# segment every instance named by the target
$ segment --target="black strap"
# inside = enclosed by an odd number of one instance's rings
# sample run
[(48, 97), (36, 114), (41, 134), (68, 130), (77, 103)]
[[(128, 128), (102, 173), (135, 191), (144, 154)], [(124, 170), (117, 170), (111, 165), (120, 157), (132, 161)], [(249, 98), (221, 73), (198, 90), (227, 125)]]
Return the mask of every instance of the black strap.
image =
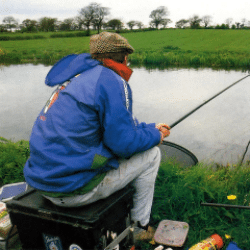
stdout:
[(138, 227), (147, 231), (149, 226), (149, 222), (147, 225), (143, 226), (142, 226), (140, 222), (138, 222)]

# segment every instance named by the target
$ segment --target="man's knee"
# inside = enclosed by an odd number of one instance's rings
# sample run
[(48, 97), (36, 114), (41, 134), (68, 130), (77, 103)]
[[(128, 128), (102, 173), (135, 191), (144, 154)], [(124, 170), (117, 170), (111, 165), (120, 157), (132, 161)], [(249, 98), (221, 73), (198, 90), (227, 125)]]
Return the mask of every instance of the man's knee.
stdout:
[(160, 165), (161, 159), (161, 152), (159, 148), (159, 147), (156, 146), (144, 152), (145, 153), (145, 157), (144, 159), (146, 164), (144, 165), (149, 167), (146, 168), (151, 170), (158, 171)]
[(160, 164), (161, 158), (161, 151), (159, 147), (157, 146), (154, 147), (150, 150), (152, 150), (153, 160), (155, 162)]

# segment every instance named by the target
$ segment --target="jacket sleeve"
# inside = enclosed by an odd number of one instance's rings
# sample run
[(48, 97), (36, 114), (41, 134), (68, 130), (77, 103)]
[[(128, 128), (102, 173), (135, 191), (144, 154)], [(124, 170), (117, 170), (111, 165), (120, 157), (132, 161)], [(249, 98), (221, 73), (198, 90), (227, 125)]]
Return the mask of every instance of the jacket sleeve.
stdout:
[[(150, 124), (142, 123), (137, 124), (134, 120), (131, 112), (127, 109), (125, 99), (124, 89), (118, 81), (115, 76), (110, 77), (109, 75), (108, 81), (99, 84), (98, 92), (96, 96), (96, 103), (99, 111), (99, 115), (102, 128), (104, 145), (108, 147), (113, 153), (120, 157), (127, 158), (133, 155), (133, 154), (145, 151), (159, 144), (161, 137), (159, 130), (155, 128), (154, 124)], [(105, 80), (105, 75), (101, 77)]]

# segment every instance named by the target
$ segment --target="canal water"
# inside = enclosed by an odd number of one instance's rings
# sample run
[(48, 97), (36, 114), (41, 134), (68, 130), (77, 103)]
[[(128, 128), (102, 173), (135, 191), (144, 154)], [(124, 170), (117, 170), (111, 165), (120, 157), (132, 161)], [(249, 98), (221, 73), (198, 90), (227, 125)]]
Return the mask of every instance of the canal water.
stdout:
[[(207, 104), (174, 127), (168, 140), (188, 149), (202, 162), (216, 162), (222, 164), (234, 164), (241, 160), (250, 139), (250, 132), (249, 128), (250, 120), (249, 112), (250, 102), (250, 76), (234, 86)], [(142, 68), (133, 70), (133, 74), (129, 82), (133, 91), (134, 107), (134, 113), (139, 121), (152, 122), (163, 122), (171, 124), (220, 91), (248, 74), (247, 72), (204, 69), (183, 69), (149, 70)], [(44, 85), (44, 80), (51, 66), (26, 64), (0, 67), (0, 136), (16, 141), (23, 139), (28, 141), (35, 118), (50, 96), (53, 89)], [(249, 149), (244, 159), (249, 161), (250, 155)]]

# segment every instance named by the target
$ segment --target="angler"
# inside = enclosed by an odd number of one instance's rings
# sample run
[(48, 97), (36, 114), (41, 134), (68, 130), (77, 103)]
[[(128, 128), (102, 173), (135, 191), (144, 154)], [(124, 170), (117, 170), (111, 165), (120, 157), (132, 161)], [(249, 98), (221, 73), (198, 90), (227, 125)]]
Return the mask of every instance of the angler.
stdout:
[(133, 71), (127, 65), (127, 58), (134, 50), (125, 38), (115, 33), (102, 32), (101, 34), (93, 35), (90, 40), (90, 54), (70, 55), (64, 58), (52, 67), (46, 78), (46, 85), (51, 86), (59, 85), (39, 115), (34, 125), (30, 140), (30, 156), (24, 168), (24, 173), (26, 181), (30, 186), (38, 190), (53, 203), (59, 206), (66, 207), (82, 206), (107, 197), (113, 193), (125, 187), (128, 183), (133, 182), (135, 193), (133, 200), (134, 206), (131, 212), (132, 221), (138, 222), (138, 239), (152, 238), (154, 231), (149, 225), (155, 182), (161, 159), (160, 149), (156, 146), (160, 144), (166, 136), (170, 135), (169, 126), (163, 123), (153, 124), (139, 123), (132, 113), (132, 94), (128, 81)]

